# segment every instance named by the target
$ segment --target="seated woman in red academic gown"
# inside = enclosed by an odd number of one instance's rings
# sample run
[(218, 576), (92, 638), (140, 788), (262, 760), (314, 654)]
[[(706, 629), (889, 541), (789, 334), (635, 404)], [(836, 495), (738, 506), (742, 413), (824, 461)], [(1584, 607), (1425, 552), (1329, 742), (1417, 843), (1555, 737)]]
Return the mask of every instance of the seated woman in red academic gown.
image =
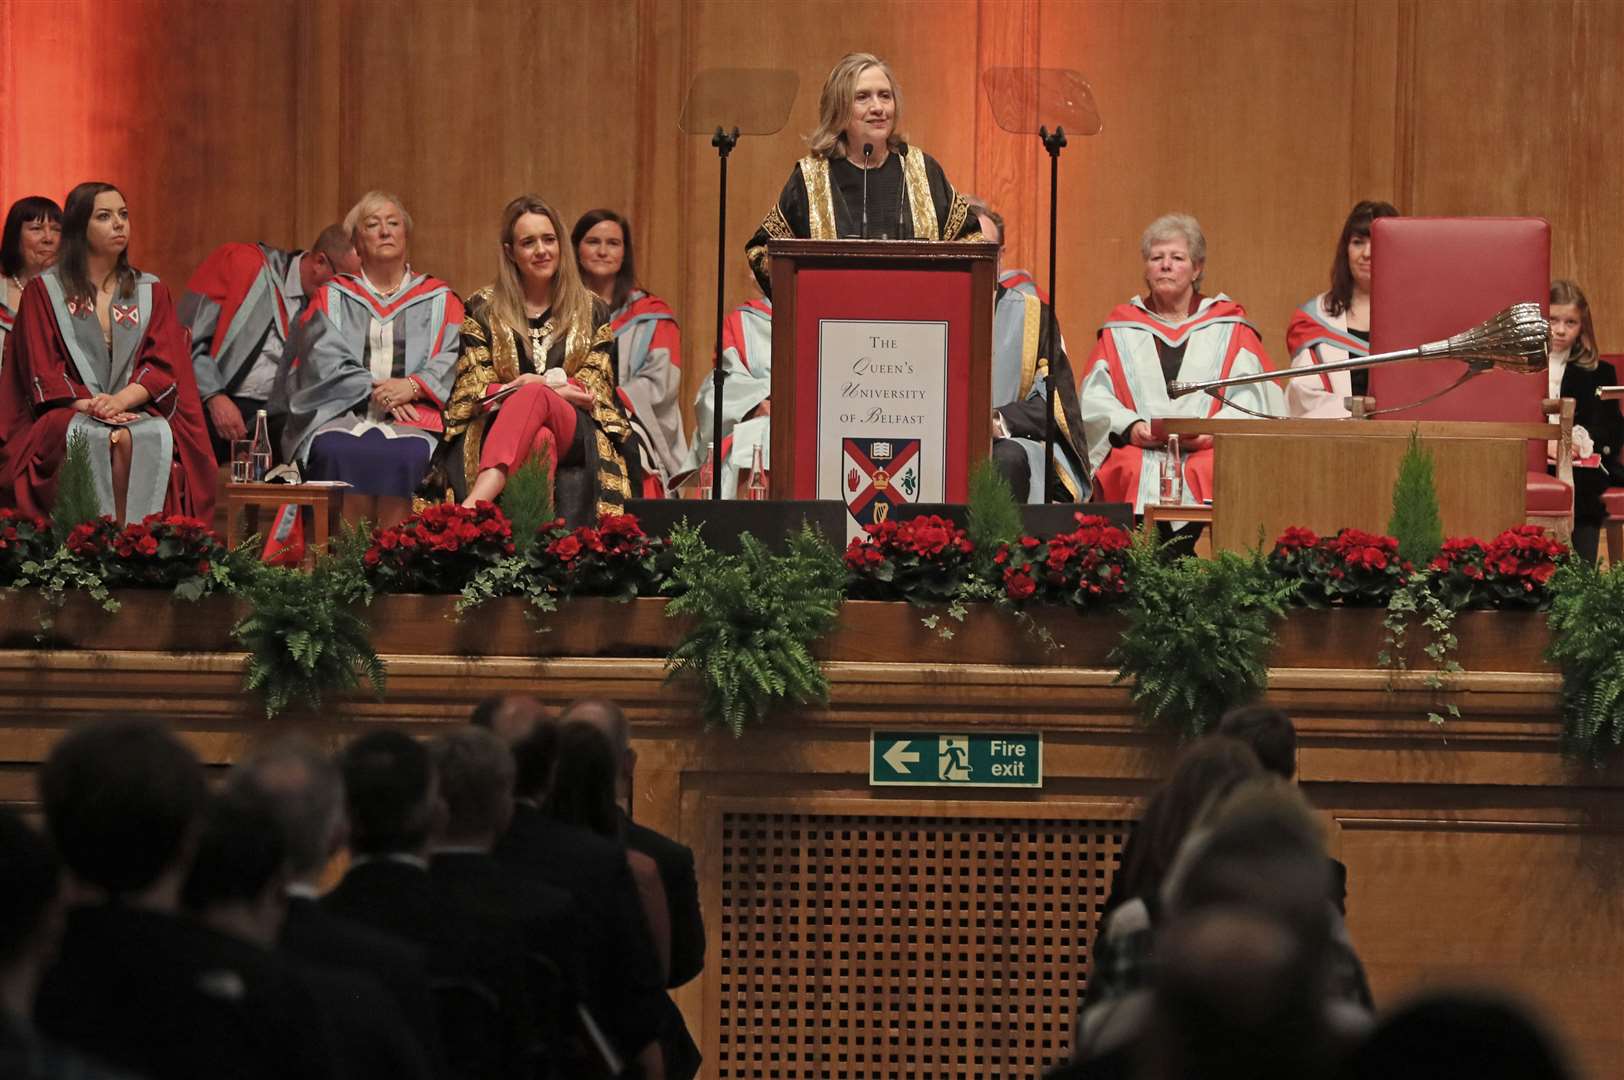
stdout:
[(66, 199), (59, 261), (25, 288), (0, 372), (0, 503), (44, 515), (51, 513), (70, 438), (84, 436), (102, 512), (122, 522), (162, 511), (207, 520), (212, 516), (217, 468), (202, 416), (187, 345), (167, 288), (153, 276), (136, 270), (129, 262), (130, 216), (123, 195), (109, 183), (89, 182), (76, 186)]
[(496, 282), (470, 297), (461, 332), (461, 354), (446, 416), (449, 467), (462, 470), (466, 504), (498, 498), (510, 473), (532, 455), (540, 455), (555, 472), (554, 506), (571, 525), (593, 524), (602, 512), (622, 512), (629, 490), (623, 450), (631, 428), (615, 391), (613, 344), (607, 309), (582, 283), (558, 213), (536, 195), (513, 199), (503, 214), (502, 253)]

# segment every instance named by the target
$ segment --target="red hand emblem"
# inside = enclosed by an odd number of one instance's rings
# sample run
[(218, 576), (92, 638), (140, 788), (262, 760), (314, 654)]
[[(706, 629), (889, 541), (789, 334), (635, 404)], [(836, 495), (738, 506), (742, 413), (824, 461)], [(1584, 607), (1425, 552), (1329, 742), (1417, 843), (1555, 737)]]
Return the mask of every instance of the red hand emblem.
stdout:
[(860, 482), (860, 474), (854, 467), (848, 470), (847, 479), (847, 483), (848, 489), (852, 492), (857, 492)]

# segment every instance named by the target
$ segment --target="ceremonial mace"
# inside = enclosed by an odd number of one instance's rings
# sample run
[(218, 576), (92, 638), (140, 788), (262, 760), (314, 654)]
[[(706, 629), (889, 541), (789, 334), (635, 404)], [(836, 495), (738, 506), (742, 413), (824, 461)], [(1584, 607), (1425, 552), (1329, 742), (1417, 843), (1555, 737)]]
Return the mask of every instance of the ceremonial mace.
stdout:
[(1495, 367), (1523, 374), (1544, 371), (1548, 363), (1549, 325), (1537, 303), (1515, 303), (1481, 324), (1444, 339), (1405, 349), (1325, 364), (1312, 365), (1283, 371), (1270, 371), (1200, 382), (1171, 381), (1166, 385), (1170, 399), (1200, 392), (1213, 393), (1220, 388), (1346, 370), (1363, 369), (1385, 364), (1416, 360), (1464, 362), (1469, 366), (1463, 377), (1440, 394)]

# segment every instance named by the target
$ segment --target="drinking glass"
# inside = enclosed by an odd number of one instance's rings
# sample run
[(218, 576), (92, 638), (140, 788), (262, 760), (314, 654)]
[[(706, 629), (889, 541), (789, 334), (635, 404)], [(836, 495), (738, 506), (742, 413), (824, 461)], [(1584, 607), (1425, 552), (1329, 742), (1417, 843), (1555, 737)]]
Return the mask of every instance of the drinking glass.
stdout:
[(252, 462), (253, 456), (251, 439), (232, 440), (230, 448), (230, 482), (240, 484), (249, 482), (252, 474)]

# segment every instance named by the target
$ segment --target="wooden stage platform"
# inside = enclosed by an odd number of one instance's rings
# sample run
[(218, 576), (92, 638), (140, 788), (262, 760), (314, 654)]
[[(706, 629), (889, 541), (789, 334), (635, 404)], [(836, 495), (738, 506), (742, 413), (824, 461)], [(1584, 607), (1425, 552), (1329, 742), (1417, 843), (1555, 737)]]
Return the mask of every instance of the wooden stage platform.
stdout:
[[(555, 634), (535, 636), (512, 611), (453, 626), (438, 599), (391, 598), (373, 612), (390, 670), (388, 699), (337, 701), (327, 715), (267, 722), (240, 689), (243, 654), (225, 650), (230, 604), (164, 617), (129, 609), (112, 620), (68, 612), (58, 632), (81, 649), (0, 648), (0, 800), (31, 803), (33, 768), (67, 725), (114, 709), (165, 717), (215, 766), (228, 765), (264, 736), (296, 726), (332, 743), (379, 723), (426, 733), (459, 720), (482, 695), (531, 691), (555, 706), (582, 696), (613, 696), (629, 709), (639, 756), (635, 816), (695, 848), (710, 942), (704, 975), (677, 993), (714, 1077), (1028, 1077), (1067, 1053), (1073, 1010), (1085, 981), (1080, 948), (1091, 938), (1123, 835), (1177, 750), (1174, 738), (1142, 729), (1104, 660), (1116, 623), (1068, 616), (1062, 653), (1041, 654), (1008, 618), (989, 614), (947, 643), (918, 628), (918, 614), (898, 605), (849, 605), (829, 649), (830, 705), (783, 717), (740, 738), (699, 727), (687, 688), (666, 686), (659, 635), (671, 640), (656, 600), (624, 609), (571, 605), (552, 618)], [(1465, 984), (1529, 998), (1593, 1078), (1624, 1074), (1624, 776), (1566, 762), (1559, 752), (1558, 676), (1539, 663), (1544, 627), (1538, 615), (1462, 615), (1464, 673), (1454, 683), (1462, 718), (1433, 726), (1419, 675), (1391, 676), (1373, 665), (1380, 613), (1304, 612), (1287, 619), (1272, 667), (1270, 698), (1293, 713), (1301, 732), (1300, 777), (1349, 873), (1349, 927), (1382, 1004), (1422, 987)], [(872, 728), (1042, 732), (1044, 786), (1034, 791), (869, 787)], [(26, 647), (13, 612), (7, 644)]]

